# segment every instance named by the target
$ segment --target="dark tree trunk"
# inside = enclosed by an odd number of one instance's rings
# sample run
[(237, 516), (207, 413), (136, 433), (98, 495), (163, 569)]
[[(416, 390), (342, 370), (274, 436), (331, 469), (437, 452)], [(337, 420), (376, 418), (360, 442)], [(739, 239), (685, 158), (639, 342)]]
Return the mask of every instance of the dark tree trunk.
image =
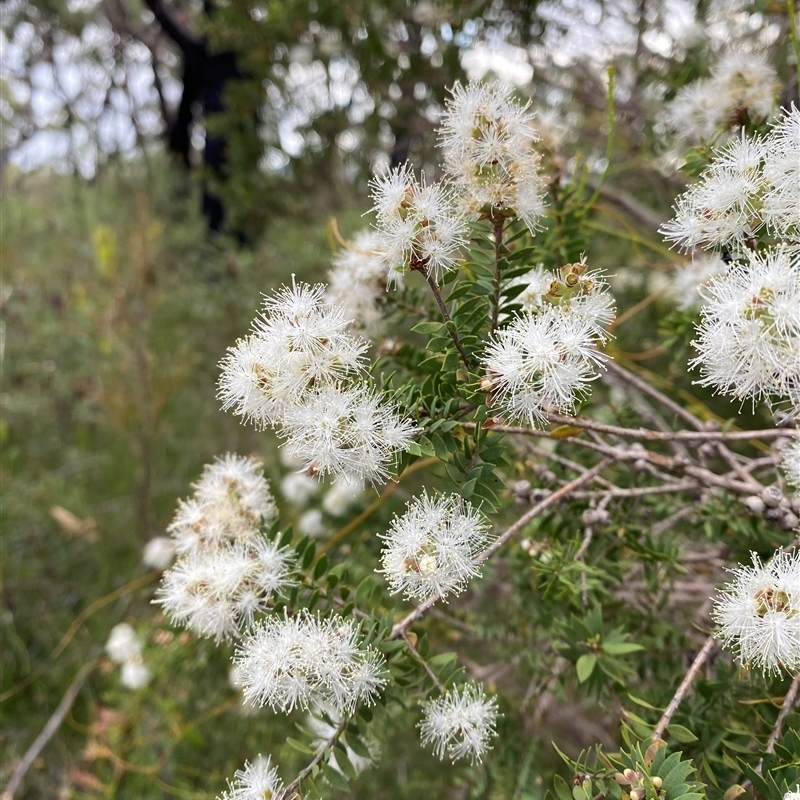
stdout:
[[(182, 25), (161, 0), (144, 0), (167, 35), (180, 48), (183, 59), (183, 89), (178, 112), (168, 127), (167, 136), (169, 150), (180, 156), (186, 167), (190, 167), (191, 137), (191, 128), (198, 106), (205, 118), (225, 110), (224, 93), (227, 82), (243, 78), (233, 52), (209, 53), (206, 42)], [(204, 163), (219, 180), (225, 180), (226, 142), (224, 137), (206, 132), (204, 155)], [(204, 185), (202, 208), (210, 231), (220, 231), (225, 218), (224, 202)]]

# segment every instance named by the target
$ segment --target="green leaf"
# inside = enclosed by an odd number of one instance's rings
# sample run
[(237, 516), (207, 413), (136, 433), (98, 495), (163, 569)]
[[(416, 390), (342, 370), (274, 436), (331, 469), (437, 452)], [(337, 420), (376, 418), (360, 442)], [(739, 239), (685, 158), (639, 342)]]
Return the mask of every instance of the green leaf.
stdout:
[(609, 655), (622, 655), (643, 650), (644, 646), (633, 643), (619, 642), (621, 643), (603, 643), (602, 648), (605, 653)]
[(556, 775), (554, 779), (554, 787), (558, 800), (573, 800), (572, 793), (566, 781), (563, 777)]
[(287, 744), (294, 749), (306, 755), (313, 755), (311, 748), (299, 741), (291, 737), (287, 737), (286, 740)]
[(436, 321), (423, 321), (411, 328), (411, 331), (417, 333), (424, 335), (439, 334), (445, 329), (444, 323)]
[(597, 662), (597, 655), (593, 653), (587, 653), (580, 656), (576, 663), (576, 669), (579, 683), (584, 683), (590, 677), (594, 670)]
[(677, 724), (671, 724), (666, 729), (667, 733), (678, 742), (682, 744), (686, 744), (698, 741), (698, 737), (687, 728)]
[(336, 770), (331, 767), (327, 764), (322, 764), (322, 772), (324, 776), (328, 781), (332, 787), (345, 792), (349, 792), (349, 785), (346, 777)]

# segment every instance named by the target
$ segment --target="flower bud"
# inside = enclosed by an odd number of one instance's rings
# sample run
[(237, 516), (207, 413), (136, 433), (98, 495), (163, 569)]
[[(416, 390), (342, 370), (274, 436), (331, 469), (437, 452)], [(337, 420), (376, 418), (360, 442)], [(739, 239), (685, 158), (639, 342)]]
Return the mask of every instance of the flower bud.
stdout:
[(766, 506), (770, 508), (778, 507), (783, 497), (783, 494), (777, 485), (774, 484), (764, 488), (760, 495)]
[(744, 499), (743, 503), (750, 513), (756, 515), (762, 514), (765, 508), (765, 503), (760, 497), (753, 495)]

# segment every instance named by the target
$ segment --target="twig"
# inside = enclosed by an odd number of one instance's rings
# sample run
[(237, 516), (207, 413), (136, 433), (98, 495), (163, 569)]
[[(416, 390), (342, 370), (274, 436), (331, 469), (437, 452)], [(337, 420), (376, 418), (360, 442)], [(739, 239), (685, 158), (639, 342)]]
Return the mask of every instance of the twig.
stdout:
[(445, 694), (445, 688), (441, 681), (418, 651), (412, 642), (406, 631), (403, 631), (402, 637), (413, 657), (423, 668), (441, 693)]
[[(591, 480), (607, 468), (615, 459), (606, 458), (594, 467), (585, 471), (582, 475), (562, 487), (535, 505), (476, 557), (475, 564), (481, 564), (489, 558), (511, 538), (521, 530), (533, 519), (552, 505), (558, 502), (567, 496), (574, 490)], [(395, 624), (387, 639), (392, 640), (400, 638), (411, 625), (423, 616), (434, 604), (438, 598), (432, 597), (421, 603), (399, 622)]]
[(26, 752), (0, 797), (0, 800), (13, 800), (14, 795), (21, 785), (29, 769), (51, 738), (57, 731), (76, 699), (85, 681), (90, 673), (97, 665), (99, 661), (95, 660), (84, 665), (70, 684), (56, 709), (40, 733)]
[(503, 216), (492, 216), (492, 221), (494, 236), (494, 252), (495, 268), (493, 281), (494, 286), (492, 312), (490, 333), (493, 334), (497, 327), (499, 314), (500, 296), (500, 266), (503, 235), (504, 221)]
[(688, 690), (702, 667), (709, 657), (716, 643), (714, 636), (709, 636), (690, 667), (657, 725), (652, 736), (653, 740), (660, 740)]
[(459, 353), (463, 363), (468, 372), (470, 371), (470, 365), (468, 356), (459, 338), (456, 330), (442, 297), (438, 284), (427, 268), (423, 266), (417, 269), (423, 274), (431, 289), (438, 306), (447, 330), (455, 346)]
[(344, 718), (339, 724), (334, 732), (328, 740), (322, 744), (320, 748), (311, 761), (297, 776), (293, 781), (281, 790), (276, 800), (291, 800), (301, 781), (305, 779), (322, 760), (327, 752), (336, 742), (344, 732), (348, 723), (348, 719)]
[(766, 746), (766, 753), (773, 753), (776, 744), (781, 735), (784, 722), (790, 712), (796, 701), (800, 690), (800, 674), (798, 674), (792, 682), (789, 689), (786, 694), (780, 711), (774, 727), (771, 733)]

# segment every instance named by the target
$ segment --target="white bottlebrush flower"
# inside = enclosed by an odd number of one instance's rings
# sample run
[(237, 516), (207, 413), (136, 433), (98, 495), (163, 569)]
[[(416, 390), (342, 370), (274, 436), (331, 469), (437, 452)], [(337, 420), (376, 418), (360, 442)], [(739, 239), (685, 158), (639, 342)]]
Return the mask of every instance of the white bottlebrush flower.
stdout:
[(291, 551), (287, 548), (280, 548), (260, 535), (246, 542), (223, 542), (214, 548), (202, 548), (186, 553), (164, 574), (155, 602), (160, 604), (173, 623), (182, 625), (202, 636), (213, 637), (218, 641), (237, 637), (245, 629), (253, 624), (255, 614), (268, 610), (273, 596), (292, 584), (291, 574), (293, 565)]
[(398, 453), (408, 448), (414, 429), (412, 423), (400, 417), (394, 407), (384, 402), (367, 384), (348, 387), (330, 385), (310, 394), (287, 415), (281, 432), (285, 439), (285, 447), (293, 457), (301, 459), (308, 474), (322, 476), (329, 474), (346, 477), (355, 480), (375, 483), (386, 479), (389, 475), (388, 466)]
[(168, 529), (172, 536), (178, 553), (184, 553), (203, 546), (215, 546), (225, 541), (246, 541), (257, 535), (260, 527), (270, 524), (277, 517), (277, 508), (268, 483), (264, 477), (262, 463), (256, 459), (229, 454), (215, 459), (213, 464), (206, 465), (199, 481), (194, 485), (195, 493), (193, 497), (180, 503), (174, 519)]
[(348, 330), (350, 322), (343, 308), (331, 304), (324, 299), (325, 287), (293, 282), (292, 287), (285, 287), (272, 296), (266, 298), (262, 315), (253, 323), (253, 332), (230, 349), (221, 363), (222, 372), (218, 395), (225, 410), (231, 410), (262, 429), (279, 423), (284, 413), (294, 405), (303, 394), (318, 386), (344, 379), (361, 370), (366, 343), (354, 337)]
[(774, 109), (779, 82), (777, 74), (764, 54), (739, 51), (730, 53), (718, 62), (711, 71), (711, 80), (720, 105), (727, 117), (726, 121), (729, 125), (742, 124), (745, 113), (752, 122), (761, 122), (771, 116)]
[(415, 599), (442, 598), (461, 591), (472, 577), (480, 574), (479, 565), (474, 561), (489, 542), (488, 524), (483, 516), (457, 494), (430, 497), (426, 492), (408, 503), (406, 513), (393, 519), (389, 532), (379, 535), (385, 542), (381, 559), (382, 569), (392, 593), (403, 592), (406, 597)]
[(382, 656), (375, 650), (359, 645), (357, 626), (338, 615), (324, 620), (305, 611), (294, 617), (269, 616), (254, 628), (237, 649), (234, 661), (239, 669), (246, 697), (259, 705), (269, 705), (273, 710), (287, 712), (297, 707), (308, 709), (312, 704), (345, 715), (351, 714), (359, 703), (371, 703), (385, 682)]
[(763, 139), (756, 137), (748, 138), (743, 135), (714, 153), (714, 159), (701, 175), (698, 183), (694, 184), (675, 200), (675, 216), (660, 229), (665, 238), (687, 250), (697, 247), (710, 248), (730, 246), (741, 250), (746, 241), (751, 239), (763, 225), (763, 220), (758, 212), (760, 197), (766, 187), (762, 168), (766, 148)]
[(602, 340), (598, 334), (598, 323), (588, 315), (579, 315), (557, 306), (549, 306), (534, 314), (527, 314), (517, 318), (511, 325), (501, 331), (487, 349), (484, 359), (487, 376), (491, 384), (492, 399), (501, 412), (534, 425), (545, 420), (547, 411), (572, 412), (577, 398), (587, 393), (590, 382), (598, 377), (597, 368), (606, 358), (596, 349)]
[(680, 89), (672, 101), (667, 104), (667, 124), (681, 139), (692, 142), (714, 139), (725, 125), (726, 110), (720, 102), (718, 94), (713, 82), (709, 79), (698, 79)]
[(352, 320), (350, 329), (370, 339), (377, 337), (384, 331), (383, 309), (386, 303), (388, 282), (402, 280), (401, 276), (388, 266), (381, 247), (381, 236), (377, 231), (368, 229), (355, 235), (350, 243), (334, 256), (332, 268), (328, 274), (328, 297), (331, 303), (343, 307), (347, 316)]
[(702, 385), (715, 386), (721, 393), (732, 395), (740, 400), (751, 399), (789, 398), (796, 405), (800, 399), (800, 255), (791, 255), (784, 247), (750, 255), (748, 265), (734, 264), (726, 274), (712, 279), (701, 291), (704, 301), (701, 311), (701, 320), (694, 344), (699, 354), (691, 363), (691, 367), (700, 366), (703, 372)]
[(440, 759), (446, 754), (453, 762), (468, 755), (472, 762), (480, 761), (483, 754), (491, 748), (490, 741), (496, 734), (497, 697), (486, 698), (482, 685), (471, 682), (447, 691), (442, 697), (424, 704), (423, 717), (420, 725), (422, 744), (433, 744), (433, 751)]
[(162, 571), (169, 567), (175, 556), (175, 545), (173, 540), (168, 537), (161, 536), (155, 537), (148, 541), (143, 550), (142, 559), (142, 563), (149, 568)]
[(303, 535), (315, 538), (323, 536), (327, 530), (323, 514), (319, 509), (311, 509), (303, 514), (298, 520), (297, 525), (298, 531)]
[(762, 215), (768, 226), (776, 235), (790, 242), (800, 243), (800, 110), (793, 106), (790, 112), (781, 118), (772, 129), (766, 139), (764, 162), (764, 176), (768, 189), (763, 199)]
[(699, 254), (689, 262), (683, 263), (677, 267), (670, 283), (668, 292), (670, 297), (676, 304), (678, 308), (684, 311), (696, 310), (700, 308), (702, 300), (700, 290), (710, 279), (726, 272), (727, 266), (720, 257), (714, 254)]
[(753, 566), (739, 566), (731, 571), (736, 578), (722, 589), (716, 598), (712, 615), (720, 629), (715, 635), (723, 641), (724, 646), (732, 649), (740, 663), (760, 670), (765, 674), (800, 671), (800, 549), (792, 554), (779, 550), (768, 564), (762, 564), (756, 553), (752, 554)]
[(252, 762), (245, 762), (244, 769), (235, 772), (233, 781), (229, 781), (229, 789), (219, 796), (217, 800), (279, 800), (283, 787), (283, 781), (278, 777), (277, 769), (271, 766), (271, 761), (269, 756), (265, 758), (260, 755)]
[(120, 681), (124, 687), (134, 690), (145, 687), (150, 681), (152, 676), (150, 671), (144, 663), (140, 654), (122, 663)]
[(406, 165), (373, 179), (371, 184), (376, 216), (375, 228), (376, 232), (375, 249), (379, 252), (390, 277), (395, 273), (403, 273), (410, 269), (423, 269), (438, 279), (442, 273), (455, 267), (461, 254), (461, 249), (467, 242), (467, 224), (456, 206), (451, 191), (440, 183), (429, 184), (417, 181)]
[(510, 97), (507, 89), (498, 84), (491, 85), (472, 83), (465, 87), (457, 83), (453, 88), (439, 133), (447, 174), (461, 195), (467, 211), (474, 218), (496, 214), (519, 217), (533, 232), (544, 209), (544, 182), (539, 172), (540, 156), (535, 146), (539, 137), (533, 125), (533, 114), (528, 105), (522, 106)]
[(322, 507), (325, 512), (335, 517), (341, 517), (356, 503), (364, 488), (363, 482), (351, 480), (345, 477), (341, 477), (336, 479), (322, 500)]
[(289, 473), (282, 479), (280, 488), (283, 495), (292, 505), (300, 507), (307, 505), (319, 489), (319, 483), (311, 477), (301, 473)]
[(131, 625), (127, 623), (121, 623), (112, 628), (109, 638), (105, 646), (106, 651), (110, 659), (115, 662), (121, 664), (139, 656), (141, 652), (141, 643)]
[(697, 80), (681, 88), (668, 106), (667, 122), (680, 138), (689, 141), (714, 140), (727, 130), (739, 128), (748, 120), (759, 124), (773, 113), (778, 83), (777, 75), (762, 54), (739, 52), (729, 54), (712, 68), (710, 78)]
[(785, 447), (782, 454), (782, 461), (781, 465), (785, 474), (787, 483), (794, 487), (799, 494), (800, 492), (800, 434), (789, 443)]

